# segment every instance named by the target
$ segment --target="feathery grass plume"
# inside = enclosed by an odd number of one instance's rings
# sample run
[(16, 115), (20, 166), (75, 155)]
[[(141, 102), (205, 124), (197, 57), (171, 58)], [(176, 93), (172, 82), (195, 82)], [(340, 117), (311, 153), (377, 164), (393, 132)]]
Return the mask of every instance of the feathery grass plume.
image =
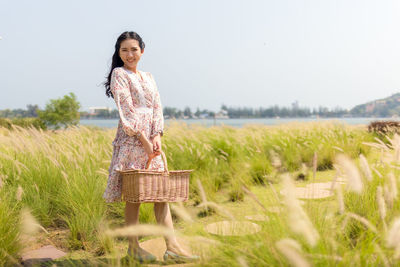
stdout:
[(164, 226), (159, 225), (145, 224), (138, 224), (136, 225), (132, 225), (119, 228), (113, 230), (109, 229), (105, 231), (105, 234), (113, 237), (120, 236), (146, 236), (159, 235), (168, 237), (172, 237), (176, 235), (175, 234), (173, 230)]
[(390, 186), (390, 192), (392, 195), (393, 200), (396, 200), (398, 195), (398, 191), (396, 179), (393, 173), (391, 171), (388, 175)]
[(294, 233), (302, 235), (311, 246), (315, 246), (320, 237), (319, 234), (312, 224), (308, 216), (302, 208), (300, 203), (296, 197), (295, 191), (295, 187), (291, 180), (289, 174), (285, 174), (282, 178), (283, 182), (283, 187), (286, 192), (285, 196), (285, 203), (287, 207), (288, 211), (288, 222), (289, 226)]
[(383, 148), (383, 150), (387, 150), (388, 149), (386, 145), (383, 145), (371, 142), (362, 142), (363, 145), (365, 145), (375, 148), (382, 150)]
[(39, 188), (36, 183), (34, 183), (35, 191), (36, 189), (37, 193), (41, 193), (39, 191)]
[(20, 213), (21, 223), (21, 224), (20, 228), (22, 237), (25, 238), (29, 237), (36, 234), (39, 230), (43, 230), (44, 232), (48, 234), (48, 232), (45, 228), (41, 226), (33, 216), (28, 208), (23, 208)]
[[(191, 216), (183, 206), (184, 205), (176, 205), (172, 204), (171, 206), (170, 204), (171, 209), (175, 212), (177, 216), (184, 220), (184, 221), (192, 223), (193, 221), (192, 217)], [(181, 203), (180, 201), (179, 203)]]
[(390, 140), (394, 150), (394, 158), (396, 162), (400, 162), (400, 137), (396, 132), (393, 137), (394, 138)]
[(355, 192), (359, 194), (362, 192), (363, 186), (363, 185), (360, 174), (357, 168), (354, 163), (353, 163), (349, 157), (343, 154), (341, 154), (336, 156), (335, 161), (337, 162), (338, 166), (338, 167), (342, 169), (344, 174), (347, 179), (347, 188), (351, 191)]
[(250, 189), (248, 189), (244, 184), (242, 187), (242, 190), (254, 200), (263, 210), (267, 211), (266, 207), (264, 206), (254, 193), (251, 192)]
[(359, 215), (349, 212), (348, 211), (347, 216), (356, 220), (363, 224), (365, 226), (373, 232), (377, 234), (378, 234), (378, 232), (375, 226), (369, 221), (365, 218)]
[(342, 261), (343, 259), (342, 257), (335, 255), (331, 255), (317, 254), (313, 253), (315, 254), (304, 254), (307, 256), (311, 258), (328, 259), (334, 260), (337, 261)]
[(225, 209), (220, 206), (214, 202), (208, 201), (200, 203), (197, 207), (206, 207), (204, 208), (210, 207), (215, 209), (219, 214), (223, 215), (228, 218), (232, 220), (235, 220), (234, 216), (229, 212)]
[(63, 177), (67, 184), (67, 185), (71, 184), (69, 182), (69, 179), (67, 173), (65, 173), (62, 169), (61, 171), (62, 177)]
[(374, 245), (374, 249), (375, 251), (382, 260), (383, 263), (385, 267), (389, 267), (390, 265), (388, 260), (383, 251), (379, 245), (375, 243)]
[(292, 265), (296, 267), (307, 267), (311, 266), (308, 262), (301, 254), (302, 252), (301, 247), (299, 243), (292, 239), (286, 238), (287, 239), (282, 239), (276, 242), (275, 245), (279, 252), (285, 256), (286, 258), (290, 263)]
[(349, 216), (345, 216), (342, 222), (342, 224), (340, 228), (342, 229), (342, 233), (343, 232), (350, 220)]
[(313, 178), (315, 181), (317, 169), (318, 157), (317, 152), (314, 152), (312, 163), (313, 167)]
[(240, 266), (244, 267), (248, 267), (249, 265), (248, 266), (247, 262), (244, 257), (240, 256), (236, 258), (238, 263), (239, 263)]
[(385, 150), (389, 150), (388, 146), (381, 140), (377, 137), (374, 137), (374, 140), (378, 142), (381, 146), (381, 148), (384, 148)]
[(103, 175), (107, 177), (109, 176), (109, 175), (108, 171), (102, 168), (101, 168), (95, 172), (98, 174)]
[(379, 213), (382, 220), (384, 221), (384, 220), (386, 216), (386, 207), (385, 202), (383, 196), (383, 191), (381, 186), (378, 186), (377, 189), (376, 198), (379, 210)]
[(343, 197), (342, 186), (339, 184), (336, 188), (338, 204), (339, 212), (339, 214), (344, 214), (345, 210), (345, 206)]
[(271, 182), (268, 182), (269, 186), (270, 186), (271, 190), (272, 191), (274, 196), (278, 203), (282, 202), (281, 201), (278, 195), (278, 194), (275, 189)]
[(341, 148), (336, 146), (332, 146), (332, 148), (337, 150), (343, 153), (345, 151)]
[(22, 200), (22, 196), (24, 192), (22, 187), (19, 185), (18, 186), (16, 194), (16, 197), (17, 201), (21, 201)]
[(399, 259), (400, 255), (400, 217), (397, 217), (393, 222), (391, 226), (388, 231), (386, 239), (386, 243), (387, 247), (392, 248), (396, 249), (395, 250), (394, 258), (397, 259)]
[(393, 195), (387, 184), (385, 184), (383, 188), (384, 194), (384, 198), (386, 202), (388, 207), (391, 209), (393, 206), (394, 198), (393, 200)]
[(367, 160), (364, 155), (360, 154), (359, 159), (360, 157), (360, 161), (361, 169), (365, 177), (368, 181), (372, 181), (372, 173)]
[(202, 200), (202, 202), (207, 202), (207, 200), (205, 192), (201, 182), (200, 179), (198, 179), (196, 180), (199, 191), (200, 196)]
[(211, 245), (221, 245), (222, 243), (220, 241), (213, 239), (208, 238), (201, 236), (185, 236), (186, 239), (197, 243), (205, 243)]
[(377, 176), (381, 178), (383, 177), (381, 173), (373, 166), (370, 168), (377, 174), (375, 175), (379, 175)]
[(333, 193), (337, 186), (341, 186), (339, 185), (341, 184), (337, 185), (336, 184), (338, 180), (338, 171), (336, 171), (333, 179), (331, 183), (331, 185), (329, 190), (333, 195)]
[(383, 195), (383, 191), (381, 186), (378, 186), (377, 188), (376, 199), (380, 216), (383, 223), (384, 231), (386, 234), (387, 230), (387, 225), (385, 220), (386, 214), (386, 208), (385, 201)]

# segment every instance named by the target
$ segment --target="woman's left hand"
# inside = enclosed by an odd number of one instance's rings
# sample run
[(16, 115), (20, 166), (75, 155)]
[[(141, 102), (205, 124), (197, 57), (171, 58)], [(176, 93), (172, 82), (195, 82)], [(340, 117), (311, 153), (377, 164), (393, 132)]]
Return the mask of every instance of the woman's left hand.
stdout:
[(152, 142), (153, 146), (153, 151), (156, 152), (160, 153), (161, 151), (161, 138), (159, 134), (158, 134), (153, 138)]

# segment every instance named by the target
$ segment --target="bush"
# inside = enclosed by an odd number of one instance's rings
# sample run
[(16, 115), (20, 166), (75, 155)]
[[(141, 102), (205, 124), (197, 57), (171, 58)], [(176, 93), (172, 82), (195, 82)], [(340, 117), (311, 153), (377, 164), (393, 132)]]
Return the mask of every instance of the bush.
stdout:
[(37, 118), (15, 118), (10, 122), (14, 125), (16, 125), (25, 128), (33, 127), (37, 129), (45, 129), (47, 128), (46, 125), (41, 119)]
[(11, 124), (12, 126), (11, 120), (6, 118), (0, 118), (0, 127), (5, 127), (3, 128), (11, 129)]
[(77, 125), (79, 122), (80, 114), (79, 112), (80, 104), (77, 100), (75, 94), (71, 93), (69, 95), (65, 95), (63, 98), (57, 99), (51, 99), (49, 103), (47, 103), (44, 111), (38, 110), (38, 114), (40, 119), (44, 122), (46, 126), (55, 127), (53, 128), (58, 129), (62, 126), (66, 128), (71, 125)]
[(386, 134), (389, 132), (393, 133), (394, 132), (399, 133), (400, 129), (400, 122), (398, 121), (372, 121), (368, 126), (368, 130), (369, 132), (373, 132), (379, 134)]
[(11, 119), (5, 118), (0, 118), (0, 127), (3, 127), (11, 130), (13, 125), (19, 126), (25, 128), (33, 127), (37, 129), (43, 129), (45, 130), (47, 128), (44, 122), (42, 121), (38, 118), (15, 118)]

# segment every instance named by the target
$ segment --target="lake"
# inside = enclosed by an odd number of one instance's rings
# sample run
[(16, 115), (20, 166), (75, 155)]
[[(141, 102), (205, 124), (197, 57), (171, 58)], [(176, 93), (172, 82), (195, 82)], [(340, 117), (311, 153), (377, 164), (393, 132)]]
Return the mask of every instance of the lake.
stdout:
[[(280, 119), (272, 118), (261, 118), (257, 119), (193, 119), (187, 119), (183, 120), (167, 119), (165, 121), (165, 126), (174, 121), (180, 122), (184, 122), (188, 124), (199, 124), (207, 127), (217, 125), (227, 125), (235, 127), (241, 127), (247, 124), (277, 125), (282, 124), (293, 122), (311, 122), (336, 121), (344, 123), (351, 125), (366, 125), (375, 120), (397, 120), (399, 119), (387, 118), (317, 118), (278, 118)], [(81, 119), (80, 122), (81, 125), (90, 125), (109, 128), (117, 127), (119, 119)]]

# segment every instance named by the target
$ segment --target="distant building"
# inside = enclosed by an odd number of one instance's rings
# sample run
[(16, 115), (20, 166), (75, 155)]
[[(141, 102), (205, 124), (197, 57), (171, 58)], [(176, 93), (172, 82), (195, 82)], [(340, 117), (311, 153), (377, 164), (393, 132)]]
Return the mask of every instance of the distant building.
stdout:
[(89, 115), (95, 115), (99, 113), (101, 111), (108, 110), (106, 111), (111, 112), (112, 110), (111, 108), (107, 107), (91, 107), (87, 108), (89, 109)]
[(228, 112), (229, 111), (224, 110), (220, 110), (215, 116), (216, 119), (229, 119)]

